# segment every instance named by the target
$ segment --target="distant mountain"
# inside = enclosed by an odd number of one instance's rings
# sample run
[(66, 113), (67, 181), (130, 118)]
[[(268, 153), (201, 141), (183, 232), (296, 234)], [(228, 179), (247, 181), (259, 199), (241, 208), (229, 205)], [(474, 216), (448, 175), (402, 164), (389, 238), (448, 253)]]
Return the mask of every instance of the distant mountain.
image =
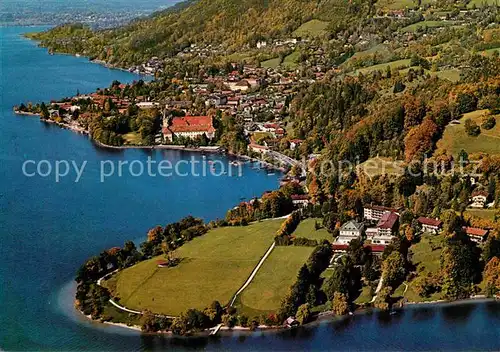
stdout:
[(173, 55), (192, 44), (203, 44), (221, 45), (229, 51), (236, 51), (248, 45), (253, 47), (258, 40), (291, 36), (293, 32), (303, 24), (313, 19), (322, 21), (329, 29), (322, 28), (323, 33), (331, 33), (342, 27), (350, 25), (365, 17), (371, 9), (371, 2), (360, 0), (208, 0), (188, 0), (171, 8), (157, 13), (146, 19), (138, 20), (126, 26), (111, 30), (93, 32), (85, 27), (67, 25), (33, 37), (42, 40), (42, 44), (58, 51), (78, 53), (120, 64), (129, 64), (138, 63), (145, 58), (156, 56), (164, 57)]

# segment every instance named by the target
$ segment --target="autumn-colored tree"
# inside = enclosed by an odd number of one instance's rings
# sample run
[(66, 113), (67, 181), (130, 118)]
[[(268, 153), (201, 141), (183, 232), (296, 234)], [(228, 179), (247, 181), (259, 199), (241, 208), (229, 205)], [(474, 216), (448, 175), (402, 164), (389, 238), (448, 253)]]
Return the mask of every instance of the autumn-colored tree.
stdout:
[(159, 242), (163, 233), (163, 228), (160, 226), (156, 226), (148, 231), (147, 238), (148, 241), (151, 242)]
[(382, 310), (386, 311), (390, 309), (391, 299), (392, 287), (388, 286), (387, 287), (383, 287), (378, 293), (376, 298), (374, 302), (374, 307), (379, 309)]
[(300, 306), (299, 307), (296, 314), (296, 319), (301, 325), (307, 323), (310, 318), (311, 312), (309, 303), (305, 303)]
[(414, 126), (418, 126), (422, 121), (426, 113), (426, 108), (424, 102), (414, 96), (415, 95), (406, 94), (405, 97), (404, 109), (405, 113), (404, 126), (405, 130), (408, 130)]
[(347, 296), (343, 293), (339, 292), (335, 292), (332, 302), (332, 309), (335, 315), (344, 315), (348, 313), (349, 311), (349, 306)]
[(486, 290), (488, 295), (491, 296), (495, 295), (500, 292), (500, 259), (497, 257), (493, 257), (486, 265), (483, 274), (483, 278), (486, 285)]
[(408, 241), (411, 242), (414, 240), (415, 236), (415, 230), (410, 226), (406, 226), (405, 232), (405, 236)]
[(421, 124), (410, 129), (408, 134), (405, 139), (405, 155), (406, 161), (410, 162), (415, 158), (419, 158), (423, 157), (425, 153), (430, 153), (434, 147), (434, 142), (436, 138), (438, 131), (438, 127), (434, 121), (430, 118), (426, 118)]

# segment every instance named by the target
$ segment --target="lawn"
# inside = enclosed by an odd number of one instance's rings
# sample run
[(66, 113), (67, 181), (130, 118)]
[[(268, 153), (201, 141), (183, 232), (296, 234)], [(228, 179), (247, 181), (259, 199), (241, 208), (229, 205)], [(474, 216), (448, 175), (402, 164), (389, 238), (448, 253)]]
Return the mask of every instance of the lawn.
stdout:
[(370, 286), (363, 286), (360, 294), (354, 302), (357, 304), (362, 304), (369, 303), (372, 299), (372, 290)]
[(271, 59), (264, 61), (261, 62), (261, 67), (266, 68), (273, 68), (273, 69), (277, 68), (280, 63), (280, 58), (274, 58), (272, 59)]
[(293, 236), (298, 237), (302, 237), (316, 240), (319, 242), (325, 239), (331, 242), (333, 239), (332, 235), (326, 229), (322, 228), (315, 230), (315, 223), (322, 224), (322, 218), (309, 218), (301, 221), (296, 230), (294, 231)]
[(293, 69), (297, 67), (298, 63), (298, 61), (297, 63), (300, 54), (298, 50), (295, 50), (295, 51), (285, 57), (282, 64), (283, 66), (289, 69)]
[(266, 220), (244, 227), (225, 227), (212, 230), (208, 233), (185, 244), (175, 251), (175, 255), (181, 259), (181, 263), (174, 268), (158, 268), (156, 262), (160, 257), (145, 261), (124, 270), (110, 280), (109, 287), (115, 287), (121, 304), (129, 308), (140, 310), (148, 309), (154, 312), (172, 315), (177, 315), (190, 308), (202, 309), (209, 305), (212, 301), (217, 300), (223, 305), (228, 303), (236, 291), (240, 288), (271, 244), (276, 232), (284, 220)]
[(371, 72), (379, 70), (380, 71), (385, 72), (388, 66), (393, 70), (409, 67), (410, 63), (410, 59), (401, 59), (403, 60), (398, 60), (390, 62), (375, 65), (362, 68), (359, 69), (353, 72), (356, 76), (360, 73), (365, 74), (367, 74)]
[(317, 20), (318, 19), (313, 19), (303, 24), (292, 33), (296, 37), (316, 37), (323, 36), (327, 33), (326, 29), (329, 24), (329, 22)]
[(474, 6), (474, 5), (479, 8), (484, 4), (491, 5), (495, 5), (500, 6), (500, 1), (498, 0), (471, 0), (467, 5), (468, 8), (473, 8)]
[(376, 7), (381, 9), (388, 10), (396, 10), (408, 8), (413, 8), (417, 5), (416, 4), (413, 0), (381, 0), (376, 3)]
[[(414, 245), (412, 245), (410, 249), (413, 254), (412, 261), (417, 267), (418, 276), (424, 276), (431, 272), (431, 273), (435, 273), (439, 271), (442, 248), (445, 238), (441, 235), (437, 235), (426, 233), (422, 234), (420, 242)], [(404, 297), (408, 299), (411, 302), (431, 301), (441, 299), (442, 297), (442, 293), (436, 293), (427, 298), (420, 297), (415, 291), (413, 287), (413, 281), (408, 284), (408, 289)], [(404, 284), (395, 290), (400, 296), (404, 289)]]
[(260, 269), (252, 282), (242, 293), (239, 299), (239, 304), (237, 307), (239, 311), (246, 315), (253, 316), (278, 310), (279, 309), (281, 300), (287, 293), (290, 287), (295, 281), (300, 268), (307, 260), (315, 247), (289, 246), (277, 246), (266, 260)]
[(494, 48), (488, 49), (482, 52), (484, 55), (489, 56), (493, 55), (494, 52), (498, 52), (500, 55), (500, 47), (496, 48)]
[(375, 157), (369, 159), (361, 164), (357, 167), (358, 172), (364, 172), (367, 176), (371, 178), (380, 175), (402, 175), (404, 170), (403, 166), (404, 162), (402, 161), (395, 161), (390, 158), (379, 157)]
[(458, 82), (460, 79), (460, 70), (456, 69), (450, 69), (448, 70), (439, 71), (435, 72), (432, 72), (431, 75), (434, 75), (442, 79), (446, 79), (452, 82)]
[(444, 20), (440, 21), (434, 21), (428, 20), (430, 21), (423, 21), (415, 23), (403, 28), (402, 29), (403, 32), (414, 32), (419, 28), (425, 28), (423, 27), (432, 28), (436, 28), (445, 27), (458, 24), (460, 24), (455, 21), (448, 21)]
[(500, 116), (495, 117), (497, 122), (496, 126), (490, 130), (481, 129), (481, 133), (478, 137), (469, 136), (465, 131), (464, 124), (466, 119), (469, 118), (475, 121), (480, 127), (483, 117), (487, 114), (487, 110), (478, 110), (464, 115), (460, 120), (460, 124), (456, 125), (448, 125), (445, 129), (442, 139), (438, 141), (437, 146), (439, 150), (445, 150), (455, 156), (463, 149), (469, 153), (486, 153), (491, 155), (496, 154), (500, 154)]
[(493, 220), (495, 219), (496, 209), (476, 209), (470, 208), (465, 211), (466, 214), (469, 214), (474, 216), (477, 217), (488, 220)]

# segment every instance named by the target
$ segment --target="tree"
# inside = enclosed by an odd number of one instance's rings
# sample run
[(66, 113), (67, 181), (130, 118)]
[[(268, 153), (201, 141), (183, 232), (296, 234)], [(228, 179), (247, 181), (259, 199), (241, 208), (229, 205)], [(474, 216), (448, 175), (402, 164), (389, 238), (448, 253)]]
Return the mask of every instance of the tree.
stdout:
[(332, 302), (332, 309), (335, 315), (344, 315), (348, 313), (349, 311), (349, 305), (348, 300), (346, 295), (340, 292), (336, 292), (334, 295)]
[(308, 322), (311, 314), (310, 307), (309, 303), (305, 303), (300, 306), (299, 307), (296, 314), (296, 320), (302, 325)]
[(405, 259), (401, 253), (397, 251), (393, 251), (384, 261), (382, 264), (382, 276), (384, 280), (384, 286), (391, 286), (399, 283), (405, 278), (406, 270), (406, 263)]
[(488, 116), (483, 119), (481, 126), (483, 129), (488, 130), (492, 129), (496, 124), (496, 120), (494, 116)]
[(222, 321), (224, 325), (230, 328), (234, 327), (236, 323), (236, 317), (232, 316), (234, 315), (224, 314), (222, 317)]
[(500, 290), (500, 261), (499, 257), (493, 257), (486, 265), (483, 274), (483, 278), (486, 285), (486, 289), (488, 296), (492, 296), (497, 294)]
[(155, 315), (150, 311), (146, 310), (141, 317), (140, 321), (141, 323), (141, 330), (145, 332), (155, 332), (159, 330)]
[(466, 133), (470, 136), (474, 136), (474, 137), (479, 135), (481, 131), (480, 128), (475, 121), (474, 121), (469, 118), (465, 120), (464, 126)]
[(455, 239), (449, 239), (441, 254), (441, 276), (443, 281), (442, 288), (447, 298), (452, 300), (461, 299), (469, 297), (471, 292), (473, 283), (477, 277), (479, 261), (479, 255), (474, 249), (473, 244)]
[(50, 114), (47, 107), (43, 101), (40, 106), (41, 116), (42, 119), (46, 119), (45, 120), (50, 118)]
[(392, 287), (388, 286), (386, 286), (381, 289), (378, 293), (376, 298), (374, 302), (374, 307), (384, 311), (390, 310), (391, 300)]

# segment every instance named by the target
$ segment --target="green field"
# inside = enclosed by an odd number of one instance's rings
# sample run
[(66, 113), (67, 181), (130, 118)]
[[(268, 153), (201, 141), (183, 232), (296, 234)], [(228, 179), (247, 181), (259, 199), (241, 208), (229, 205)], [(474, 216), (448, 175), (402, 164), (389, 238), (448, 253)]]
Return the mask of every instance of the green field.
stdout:
[(363, 286), (360, 294), (354, 302), (357, 304), (364, 304), (368, 303), (372, 300), (372, 296), (373, 297), (371, 293), (372, 291), (371, 287), (367, 286)]
[(204, 309), (214, 300), (219, 300), (223, 306), (227, 304), (236, 291), (240, 288), (271, 244), (275, 235), (283, 220), (279, 219), (259, 222), (245, 227), (225, 227), (212, 230), (208, 233), (185, 244), (175, 251), (176, 257), (182, 260), (180, 264), (172, 268), (158, 268), (156, 262), (160, 257), (145, 261), (124, 270), (111, 279), (108, 285), (120, 299), (120, 303), (128, 308), (140, 310), (148, 309), (156, 313), (176, 315), (190, 308)]
[(274, 69), (278, 67), (280, 63), (280, 58), (274, 58), (272, 59), (271, 59), (264, 61), (261, 62), (261, 67), (266, 68), (270, 68)]
[(464, 123), (467, 118), (474, 120), (480, 127), (483, 117), (487, 114), (487, 110), (478, 110), (464, 115), (460, 120), (460, 125), (448, 125), (445, 129), (442, 139), (438, 141), (437, 146), (439, 150), (445, 150), (455, 156), (463, 149), (469, 153), (486, 153), (491, 155), (496, 154), (500, 154), (500, 116), (496, 116), (497, 124), (493, 129), (489, 130), (481, 129), (481, 134), (476, 137), (470, 136), (465, 132)]
[[(439, 271), (440, 267), (440, 260), (443, 244), (445, 239), (442, 235), (438, 235), (423, 233), (420, 242), (414, 245), (412, 245), (410, 249), (413, 254), (412, 261), (417, 267), (418, 276), (425, 276), (429, 273), (435, 273)], [(420, 297), (415, 291), (413, 287), (413, 281), (408, 284), (408, 289), (404, 297), (408, 299), (411, 302), (431, 301), (441, 299), (442, 297), (442, 293), (436, 293), (427, 298)], [(402, 285), (395, 290), (400, 296), (404, 289), (404, 285)]]
[(500, 6), (500, 0), (471, 0), (467, 5), (468, 8), (473, 8), (474, 5), (479, 8), (484, 4), (491, 5), (495, 5)]
[(292, 33), (296, 37), (316, 37), (323, 36), (327, 33), (326, 29), (330, 22), (321, 21), (316, 19), (313, 19), (303, 24)]
[(404, 162), (402, 161), (395, 161), (389, 158), (379, 157), (375, 157), (369, 159), (358, 166), (357, 171), (365, 173), (369, 178), (374, 177), (378, 175), (402, 175), (404, 170), (403, 166)]
[(385, 72), (388, 66), (393, 70), (402, 68), (406, 68), (409, 67), (410, 63), (410, 59), (401, 59), (403, 60), (398, 60), (390, 62), (366, 67), (358, 69), (359, 70), (354, 71), (354, 74), (357, 75), (360, 73), (365, 74), (375, 71), (379, 70), (380, 71)]
[(353, 63), (360, 60), (367, 59), (376, 55), (377, 59), (381, 61), (390, 61), (393, 55), (393, 53), (387, 45), (383, 44), (378, 44), (373, 46), (366, 50), (356, 52), (356, 53), (343, 63), (339, 66), (343, 68), (349, 67)]
[(326, 229), (322, 228), (315, 230), (315, 222), (318, 222), (321, 226), (322, 222), (322, 218), (309, 218), (301, 221), (296, 230), (294, 231), (293, 236), (298, 237), (302, 237), (316, 240), (319, 242), (325, 239), (331, 242), (333, 239), (332, 235)]
[(493, 220), (495, 219), (495, 215), (497, 211), (496, 209), (476, 209), (470, 208), (465, 211), (466, 214), (469, 214), (473, 216), (487, 220)]
[(446, 20), (438, 21), (432, 21), (428, 20), (430, 21), (423, 21), (415, 23), (403, 28), (402, 29), (403, 32), (414, 32), (419, 28), (425, 28), (423, 27), (432, 28), (436, 28), (445, 27), (458, 24), (457, 22), (451, 21), (444, 21)]
[(431, 75), (434, 75), (442, 79), (446, 79), (452, 82), (458, 82), (460, 79), (460, 70), (456, 69), (450, 69), (448, 70), (439, 71), (435, 72), (432, 72)]
[(283, 66), (284, 67), (288, 69), (293, 69), (297, 67), (298, 65), (298, 61), (297, 63), (300, 54), (298, 50), (295, 50), (295, 51), (285, 57), (282, 64)]
[(258, 272), (251, 284), (244, 290), (239, 298), (238, 307), (239, 311), (249, 316), (253, 316), (277, 310), (280, 306), (281, 299), (287, 294), (290, 287), (295, 281), (299, 270), (306, 262), (315, 247), (287, 246), (277, 246), (266, 260)]
[(388, 10), (396, 10), (408, 8), (413, 8), (417, 5), (416, 4), (413, 0), (381, 0), (376, 3), (376, 7), (381, 9)]
[(494, 52), (498, 52), (500, 55), (500, 47), (498, 48), (496, 48), (488, 49), (482, 52), (484, 55), (489, 56), (493, 55)]

